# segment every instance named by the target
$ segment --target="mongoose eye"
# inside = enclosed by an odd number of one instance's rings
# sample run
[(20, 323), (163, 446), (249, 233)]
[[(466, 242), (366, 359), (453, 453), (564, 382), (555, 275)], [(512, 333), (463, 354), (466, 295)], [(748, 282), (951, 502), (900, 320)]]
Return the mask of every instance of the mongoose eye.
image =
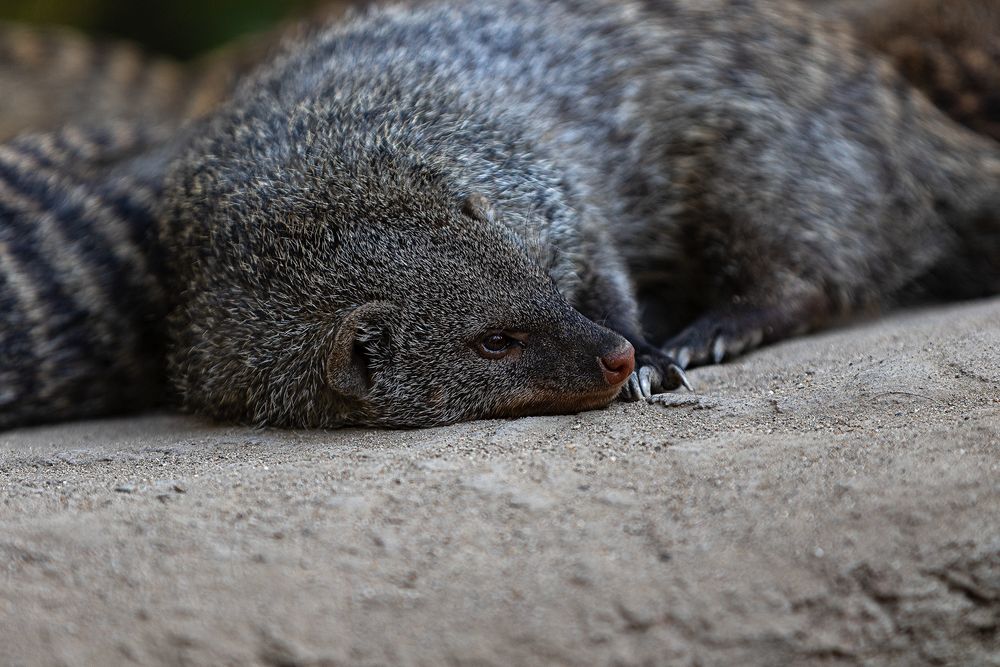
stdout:
[(524, 342), (519, 339), (501, 332), (490, 332), (481, 337), (478, 342), (477, 349), (478, 354), (483, 357), (489, 359), (500, 359), (521, 348)]

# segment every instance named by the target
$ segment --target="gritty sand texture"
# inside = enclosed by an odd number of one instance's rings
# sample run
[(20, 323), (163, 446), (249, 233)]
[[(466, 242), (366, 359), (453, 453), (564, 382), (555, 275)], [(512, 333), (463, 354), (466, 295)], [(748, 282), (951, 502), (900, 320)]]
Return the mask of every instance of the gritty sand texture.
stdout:
[(208, 664), (213, 665), (659, 665), (920, 665), (1000, 665), (1000, 299), (908, 312), (780, 345), (734, 363), (691, 373), (700, 393), (670, 395), (659, 405), (616, 405), (607, 410), (571, 416), (481, 422), (421, 431), (290, 432), (222, 427), (182, 417), (154, 416), (0, 433), (0, 665)]

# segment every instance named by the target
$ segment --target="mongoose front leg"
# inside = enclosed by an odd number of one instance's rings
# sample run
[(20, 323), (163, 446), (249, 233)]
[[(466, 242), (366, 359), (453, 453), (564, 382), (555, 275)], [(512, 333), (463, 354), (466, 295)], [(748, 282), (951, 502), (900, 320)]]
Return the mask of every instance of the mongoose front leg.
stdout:
[(718, 364), (764, 345), (801, 334), (819, 325), (825, 318), (827, 309), (823, 307), (824, 299), (800, 297), (779, 303), (764, 303), (747, 301), (711, 310), (669, 340), (663, 347), (666, 354), (675, 359), (677, 364), (684, 369), (707, 364)]
[[(703, 313), (661, 347), (685, 368), (723, 361), (760, 346), (812, 331), (850, 315), (880, 309), (937, 263), (948, 236), (928, 184), (902, 156), (908, 155), (907, 130), (899, 128), (897, 147), (865, 126), (857, 127), (848, 111), (832, 109), (830, 119), (803, 120), (801, 102), (791, 105), (775, 95), (760, 107), (724, 109), (720, 114), (729, 121), (712, 121), (703, 132), (713, 140), (691, 147), (692, 160), (677, 158), (676, 182), (697, 182), (697, 189), (678, 188), (672, 195), (686, 203), (685, 217), (673, 222), (674, 241), (697, 259), (692, 285), (708, 285)], [(643, 248), (633, 245), (628, 252), (643, 259)], [(671, 278), (683, 284), (692, 277), (679, 273)]]
[(640, 327), (636, 300), (617, 254), (607, 245), (601, 244), (596, 252), (591, 275), (585, 277), (584, 283), (585, 287), (577, 297), (576, 306), (584, 315), (621, 335), (630, 342), (635, 350), (635, 370), (622, 389), (619, 398), (627, 401), (650, 400), (653, 395), (684, 387), (691, 391), (692, 387), (682, 368), (673, 357), (647, 340)]
[(693, 392), (693, 387), (685, 374), (681, 365), (677, 363), (672, 355), (656, 348), (640, 337), (635, 341), (630, 340), (636, 349), (636, 370), (623, 388), (619, 397), (625, 401), (650, 400), (652, 395), (676, 389), (682, 386)]

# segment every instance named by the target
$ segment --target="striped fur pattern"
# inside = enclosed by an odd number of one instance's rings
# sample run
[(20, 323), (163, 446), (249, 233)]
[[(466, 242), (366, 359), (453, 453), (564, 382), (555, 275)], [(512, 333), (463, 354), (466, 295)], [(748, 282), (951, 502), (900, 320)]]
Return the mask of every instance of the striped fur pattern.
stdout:
[(242, 77), (273, 50), (287, 29), (259, 39), (237, 43), (187, 66), (147, 54), (125, 42), (90, 40), (68, 29), (0, 25), (0, 88), (6, 96), (0, 109), (0, 430), (28, 424), (119, 413), (150, 406), (164, 398), (162, 323), (165, 312), (153, 215), (171, 145), (167, 138), (183, 135), (182, 127), (215, 109), (229, 95)]
[(143, 154), (161, 138), (141, 128), (113, 125), (102, 129), (85, 130), (69, 128), (53, 133), (20, 136), (0, 146), (0, 429), (38, 422), (94, 416), (148, 406), (160, 396), (162, 384), (160, 326), (163, 315), (163, 294), (156, 279), (158, 258), (153, 227), (153, 205), (158, 194), (155, 179), (142, 176), (159, 172)]

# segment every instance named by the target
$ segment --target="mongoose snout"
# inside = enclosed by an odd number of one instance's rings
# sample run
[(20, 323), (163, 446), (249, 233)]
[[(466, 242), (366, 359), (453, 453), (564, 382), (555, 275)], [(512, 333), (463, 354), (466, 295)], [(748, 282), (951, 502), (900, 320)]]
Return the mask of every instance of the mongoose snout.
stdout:
[(551, 321), (537, 320), (532, 334), (517, 355), (492, 362), (492, 367), (480, 367), (480, 372), (491, 378), (488, 394), (493, 396), (493, 407), (482, 416), (507, 418), (531, 415), (555, 414), (602, 408), (611, 403), (634, 374), (636, 362), (635, 348), (619, 335), (585, 318), (577, 312), (554, 301), (546, 305), (553, 315)]
[(635, 366), (635, 350), (630, 344), (626, 346), (613, 351), (598, 358), (598, 362), (609, 385), (622, 385), (629, 377), (634, 370)]

